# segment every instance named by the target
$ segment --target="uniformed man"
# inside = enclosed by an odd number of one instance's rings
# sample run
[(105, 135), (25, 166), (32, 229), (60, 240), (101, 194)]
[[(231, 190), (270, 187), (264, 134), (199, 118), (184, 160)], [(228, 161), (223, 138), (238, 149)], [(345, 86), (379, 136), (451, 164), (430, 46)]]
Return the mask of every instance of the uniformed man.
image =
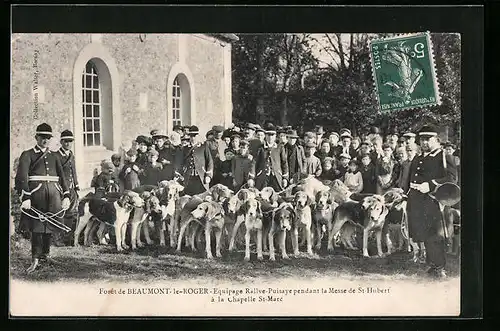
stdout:
[[(73, 133), (69, 130), (65, 130), (61, 133), (60, 140), (61, 146), (56, 154), (60, 159), (70, 192), (70, 206), (65, 213), (64, 222), (69, 228), (75, 229), (78, 218), (78, 191), (80, 190), (77, 177), (74, 154), (71, 150), (74, 139)], [(67, 234), (62, 237), (62, 244), (57, 240), (53, 240), (56, 245), (61, 244), (72, 246), (73, 235)]]
[(22, 152), (20, 159), (15, 181), (17, 190), (21, 200), (22, 217), (28, 224), (31, 234), (31, 242), (32, 262), (27, 270), (28, 274), (34, 271), (39, 267), (41, 262), (55, 262), (49, 257), (51, 241), (51, 235), (59, 229), (46, 220), (44, 216), (53, 216), (50, 218), (62, 223), (64, 210), (70, 208), (70, 193), (60, 158), (48, 148), (49, 142), (53, 135), (51, 126), (43, 122), (36, 129), (35, 138), (37, 142), (36, 147)]
[(275, 191), (280, 191), (288, 186), (289, 174), (287, 155), (286, 151), (284, 147), (276, 143), (276, 128), (270, 123), (268, 123), (265, 128), (265, 132), (266, 136), (264, 144), (259, 148), (253, 169), (252, 169), (251, 174), (255, 179), (255, 187), (260, 190), (264, 187), (268, 186), (272, 187)]
[(195, 143), (187, 152), (184, 159), (182, 171), (180, 174), (184, 179), (184, 193), (188, 195), (194, 195), (202, 193), (208, 190), (214, 174), (214, 164), (208, 145), (204, 143)]
[(446, 237), (445, 239), (446, 232), (442, 214), (440, 207), (437, 201), (428, 194), (433, 192), (438, 185), (447, 182), (455, 182), (457, 174), (454, 160), (441, 149), (437, 131), (433, 126), (425, 125), (418, 133), (422, 153), (414, 158), (410, 167), (408, 200), (407, 204), (409, 235), (415, 242), (424, 242), (426, 250), (426, 261), (430, 267), (428, 274), (435, 277), (442, 278), (447, 276), (444, 269), (446, 260), (445, 251)]

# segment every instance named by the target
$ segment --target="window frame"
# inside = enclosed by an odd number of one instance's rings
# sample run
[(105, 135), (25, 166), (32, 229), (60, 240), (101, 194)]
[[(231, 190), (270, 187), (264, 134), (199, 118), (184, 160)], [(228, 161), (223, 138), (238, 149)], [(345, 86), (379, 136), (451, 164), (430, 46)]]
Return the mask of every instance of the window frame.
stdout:
[[(96, 65), (91, 60), (86, 63), (82, 73), (82, 121), (83, 143), (84, 147), (103, 147), (102, 124), (102, 101), (101, 84), (98, 71)], [(90, 107), (90, 116), (87, 116), (87, 107)], [(88, 137), (92, 137), (92, 144), (89, 144)], [(88, 130), (88, 125), (90, 122), (92, 130)], [(87, 97), (87, 94), (90, 94), (90, 101)], [(99, 142), (100, 143), (96, 144), (96, 136)], [(96, 123), (99, 129), (96, 131)], [(90, 86), (88, 86), (88, 79), (90, 82)], [(94, 116), (97, 112), (98, 116)]]

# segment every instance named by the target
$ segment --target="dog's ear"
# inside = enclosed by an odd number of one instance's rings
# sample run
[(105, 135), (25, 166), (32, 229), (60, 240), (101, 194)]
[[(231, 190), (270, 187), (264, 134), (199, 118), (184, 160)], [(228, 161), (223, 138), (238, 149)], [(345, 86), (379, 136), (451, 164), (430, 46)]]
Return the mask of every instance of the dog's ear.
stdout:
[(307, 195), (307, 198), (306, 205), (309, 206), (313, 205), (314, 201), (311, 199), (309, 195)]
[(180, 193), (184, 191), (185, 187), (182, 185), (178, 183), (176, 184), (177, 192), (178, 193)]
[(278, 201), (279, 195), (273, 190), (271, 194), (270, 199), (271, 204), (277, 203)]

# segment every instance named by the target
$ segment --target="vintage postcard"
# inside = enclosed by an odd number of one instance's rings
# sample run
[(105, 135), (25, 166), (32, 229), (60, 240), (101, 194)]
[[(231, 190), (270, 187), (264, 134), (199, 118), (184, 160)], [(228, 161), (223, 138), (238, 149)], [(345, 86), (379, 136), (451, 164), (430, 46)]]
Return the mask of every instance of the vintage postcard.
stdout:
[(13, 33), (11, 37), (11, 119), (10, 132), (11, 162), (10, 317), (41, 316), (263, 316), (458, 316), (460, 312), (461, 138), (461, 34), (426, 31), (395, 31), (391, 33), (291, 33), (257, 34), (217, 33), (181, 34), (155, 33)]

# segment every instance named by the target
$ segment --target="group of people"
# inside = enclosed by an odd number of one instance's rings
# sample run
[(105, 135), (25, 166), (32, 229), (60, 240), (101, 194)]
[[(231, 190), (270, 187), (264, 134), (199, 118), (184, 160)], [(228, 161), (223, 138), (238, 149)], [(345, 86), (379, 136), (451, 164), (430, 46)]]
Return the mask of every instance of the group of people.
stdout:
[[(172, 135), (168, 135), (158, 130), (152, 130), (149, 136), (141, 135), (136, 138), (131, 149), (113, 155), (110, 160), (104, 160), (102, 164), (102, 172), (94, 177), (91, 185), (99, 192), (109, 191), (109, 185), (116, 185), (120, 190), (133, 189), (141, 185), (154, 185), (163, 180), (182, 178), (186, 188), (186, 193), (191, 195), (204, 192), (210, 186), (220, 183), (235, 191), (245, 186), (255, 186), (258, 190), (268, 185), (279, 192), (306, 176), (313, 176), (324, 182), (342, 180), (353, 193), (370, 194), (382, 194), (391, 188), (398, 187), (407, 192), (409, 188), (410, 165), (415, 156), (420, 153), (420, 148), (416, 141), (416, 133), (406, 132), (400, 135), (393, 130), (383, 137), (379, 128), (373, 126), (369, 132), (358, 137), (352, 135), (351, 130), (344, 128), (337, 132), (333, 131), (326, 133), (322, 126), (316, 126), (314, 130), (299, 136), (296, 130), (291, 127), (276, 127), (268, 122), (262, 127), (257, 124), (249, 123), (241, 127), (233, 125), (226, 129), (221, 126), (214, 126), (206, 133), (204, 142), (199, 140), (199, 129), (195, 126), (174, 126)], [(455, 155), (456, 147), (447, 141), (442, 146), (446, 153), (453, 156), (459, 166), (459, 157)]]
[[(218, 125), (212, 127), (201, 141), (198, 126), (173, 126), (173, 133), (169, 135), (159, 130), (152, 130), (149, 135), (140, 135), (134, 141), (130, 149), (112, 155), (111, 160), (103, 160), (100, 172), (93, 177), (91, 185), (97, 195), (104, 195), (108, 192), (130, 190), (142, 185), (157, 185), (160, 181), (177, 179), (183, 183), (185, 194), (192, 195), (204, 192), (214, 185), (220, 183), (235, 191), (246, 186), (260, 189), (269, 186), (278, 192), (308, 176), (313, 176), (324, 182), (342, 180), (352, 193), (381, 194), (397, 186), (408, 194), (408, 221), (410, 237), (416, 242), (425, 243), (431, 273), (438, 276), (444, 274), (445, 254), (444, 242), (437, 229), (442, 218), (439, 206), (428, 194), (441, 184), (449, 181), (456, 182), (460, 160), (452, 143), (442, 144), (434, 127), (426, 125), (416, 133), (406, 132), (400, 135), (392, 131), (382, 136), (380, 129), (373, 127), (365, 134), (354, 136), (348, 128), (326, 133), (321, 126), (299, 135), (293, 127), (277, 127), (270, 123), (263, 125), (248, 123), (242, 127), (232, 126), (226, 129)], [(22, 218), (31, 232), (32, 260), (28, 272), (34, 271), (42, 261), (54, 261), (49, 257), (52, 234), (60, 232), (48, 222), (41, 222), (43, 217), (58, 218), (61, 210), (65, 210), (62, 222), (73, 227), (78, 217), (77, 203), (79, 187), (72, 148), (73, 134), (68, 130), (63, 131), (60, 138), (61, 148), (55, 152), (48, 149), (49, 140), (53, 137), (51, 125), (44, 123), (37, 127), (35, 138), (37, 143), (34, 148), (24, 151), (19, 158), (15, 187), (21, 199)]]

